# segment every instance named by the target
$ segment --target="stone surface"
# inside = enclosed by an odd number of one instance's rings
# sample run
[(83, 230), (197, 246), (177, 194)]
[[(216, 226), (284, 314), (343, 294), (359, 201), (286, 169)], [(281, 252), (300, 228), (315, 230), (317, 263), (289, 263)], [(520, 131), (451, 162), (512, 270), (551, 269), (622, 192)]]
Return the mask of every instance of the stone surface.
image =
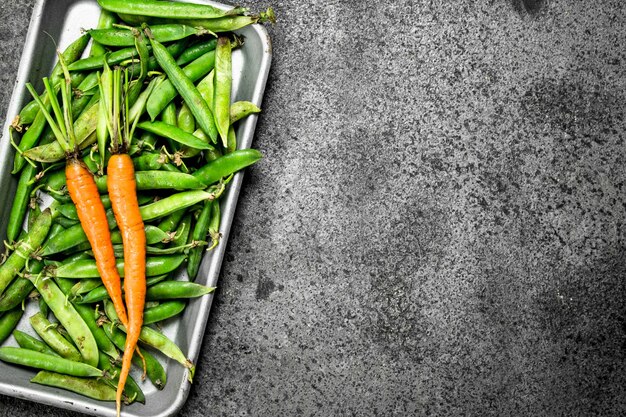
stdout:
[[(560, 0), (344, 1), (306, 1), (251, 2), (253, 9), (274, 5), (280, 22), (270, 30), (275, 54), (254, 144), (267, 158), (247, 172), (192, 392), (180, 416), (474, 415), (483, 416), (626, 415), (626, 354), (625, 165), (626, 9), (620, 0), (593, 2)], [(16, 4), (5, 0), (0, 3), (0, 113), (5, 113), (33, 1)], [(35, 415), (65, 416), (70, 413), (0, 396), (0, 416)]]

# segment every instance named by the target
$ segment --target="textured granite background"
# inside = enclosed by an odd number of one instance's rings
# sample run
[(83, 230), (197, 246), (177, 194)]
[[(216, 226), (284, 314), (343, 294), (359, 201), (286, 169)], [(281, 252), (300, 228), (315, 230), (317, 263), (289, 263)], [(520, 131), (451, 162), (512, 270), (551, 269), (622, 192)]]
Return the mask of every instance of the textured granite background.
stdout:
[[(626, 414), (626, 335), (625, 182), (626, 8), (621, 1), (520, 0), (378, 1), (246, 1), (256, 9), (274, 5), (280, 22), (270, 30), (275, 54), (254, 144), (267, 158), (247, 173), (200, 360), (195, 385), (181, 416), (377, 415), (568, 416), (622, 416)], [(14, 2), (0, 1), (0, 115), (6, 111), (33, 1)], [(35, 415), (66, 416), (70, 413), (0, 396), (0, 416)]]

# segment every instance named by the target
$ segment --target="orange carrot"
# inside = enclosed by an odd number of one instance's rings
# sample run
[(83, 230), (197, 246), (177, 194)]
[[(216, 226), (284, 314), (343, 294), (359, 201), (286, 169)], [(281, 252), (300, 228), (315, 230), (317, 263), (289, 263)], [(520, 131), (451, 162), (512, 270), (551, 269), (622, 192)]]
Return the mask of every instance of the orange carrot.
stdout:
[(132, 160), (128, 154), (116, 154), (111, 156), (107, 168), (108, 177), (107, 182), (111, 203), (122, 238), (124, 253), (124, 283), (125, 299), (128, 316), (127, 334), (122, 363), (122, 368), (119, 378), (116, 398), (118, 415), (121, 407), (121, 398), (127, 377), (130, 370), (132, 356), (136, 348), (143, 322), (143, 314), (145, 302), (146, 286), (145, 268), (146, 264), (146, 242), (144, 225), (139, 208), (136, 192), (135, 174)]
[(113, 302), (116, 311), (122, 323), (126, 326), (128, 322), (126, 310), (122, 301), (121, 280), (117, 270), (115, 257), (105, 211), (95, 182), (92, 174), (82, 161), (72, 158), (68, 158), (66, 168), (67, 188), (71, 198), (76, 206), (79, 219), (92, 248), (100, 276)]

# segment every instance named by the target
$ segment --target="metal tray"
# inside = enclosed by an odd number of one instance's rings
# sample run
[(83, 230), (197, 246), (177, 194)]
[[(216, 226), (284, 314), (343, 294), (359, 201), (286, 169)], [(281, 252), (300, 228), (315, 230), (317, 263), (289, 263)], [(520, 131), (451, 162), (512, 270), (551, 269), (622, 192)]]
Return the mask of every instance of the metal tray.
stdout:
[[(33, 11), (13, 93), (9, 104), (0, 147), (0, 188), (4, 197), (0, 201), (0, 235), (5, 236), (8, 217), (17, 182), (10, 173), (14, 152), (8, 140), (8, 127), (21, 108), (31, 98), (24, 86), (27, 81), (33, 82), (36, 88), (42, 88), (41, 78), (49, 74), (56, 60), (53, 39), (62, 50), (80, 35), (81, 28), (95, 27), (99, 16), (99, 8), (95, 0), (37, 0)], [(245, 37), (245, 46), (233, 52), (233, 100), (250, 100), (260, 108), (271, 61), (271, 44), (266, 30), (258, 23), (237, 32)], [(115, 416), (115, 404), (96, 401), (67, 391), (28, 382), (36, 373), (32, 370), (0, 362), (0, 393), (44, 404), (94, 415)], [(124, 406), (122, 414), (126, 416), (169, 416), (175, 414), (183, 405), (189, 393), (190, 388), (185, 369), (177, 363), (157, 354), (168, 375), (168, 381), (164, 390), (159, 391), (148, 381), (142, 383), (136, 369), (131, 373), (141, 386), (146, 396), (146, 405), (136, 404)], [(187, 357), (195, 363), (199, 353), (213, 298), (211, 294), (191, 301), (181, 317), (170, 321), (163, 329), (164, 333), (178, 344)], [(233, 179), (222, 201), (221, 242), (214, 251), (205, 255), (196, 282), (211, 286), (216, 286), (243, 177), (241, 171)], [(240, 148), (250, 148), (258, 116), (252, 115), (238, 126), (237, 135)], [(35, 335), (26, 318), (37, 310), (31, 303), (17, 329)], [(224, 9), (230, 6), (209, 1), (204, 2)], [(4, 345), (17, 345), (11, 336)], [(184, 279), (186, 272), (181, 270), (179, 278)], [(194, 383), (203, 384), (197, 378)]]

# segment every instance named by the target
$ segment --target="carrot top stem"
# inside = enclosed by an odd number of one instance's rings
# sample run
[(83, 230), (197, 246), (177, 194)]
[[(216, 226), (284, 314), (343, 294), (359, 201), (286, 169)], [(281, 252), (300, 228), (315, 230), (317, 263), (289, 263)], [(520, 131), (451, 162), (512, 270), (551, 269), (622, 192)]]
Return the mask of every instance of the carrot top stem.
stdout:
[[(61, 147), (66, 153), (70, 153), (72, 150), (63, 133), (60, 129), (59, 126), (50, 113), (47, 109), (45, 104), (42, 101), (37, 93), (34, 89), (31, 83), (27, 83), (26, 86), (28, 90), (31, 94), (41, 110), (49, 124), (54, 135)], [(51, 103), (58, 102), (55, 94), (49, 94), (49, 99)], [(47, 78), (48, 77), (44, 78), (44, 83)]]

